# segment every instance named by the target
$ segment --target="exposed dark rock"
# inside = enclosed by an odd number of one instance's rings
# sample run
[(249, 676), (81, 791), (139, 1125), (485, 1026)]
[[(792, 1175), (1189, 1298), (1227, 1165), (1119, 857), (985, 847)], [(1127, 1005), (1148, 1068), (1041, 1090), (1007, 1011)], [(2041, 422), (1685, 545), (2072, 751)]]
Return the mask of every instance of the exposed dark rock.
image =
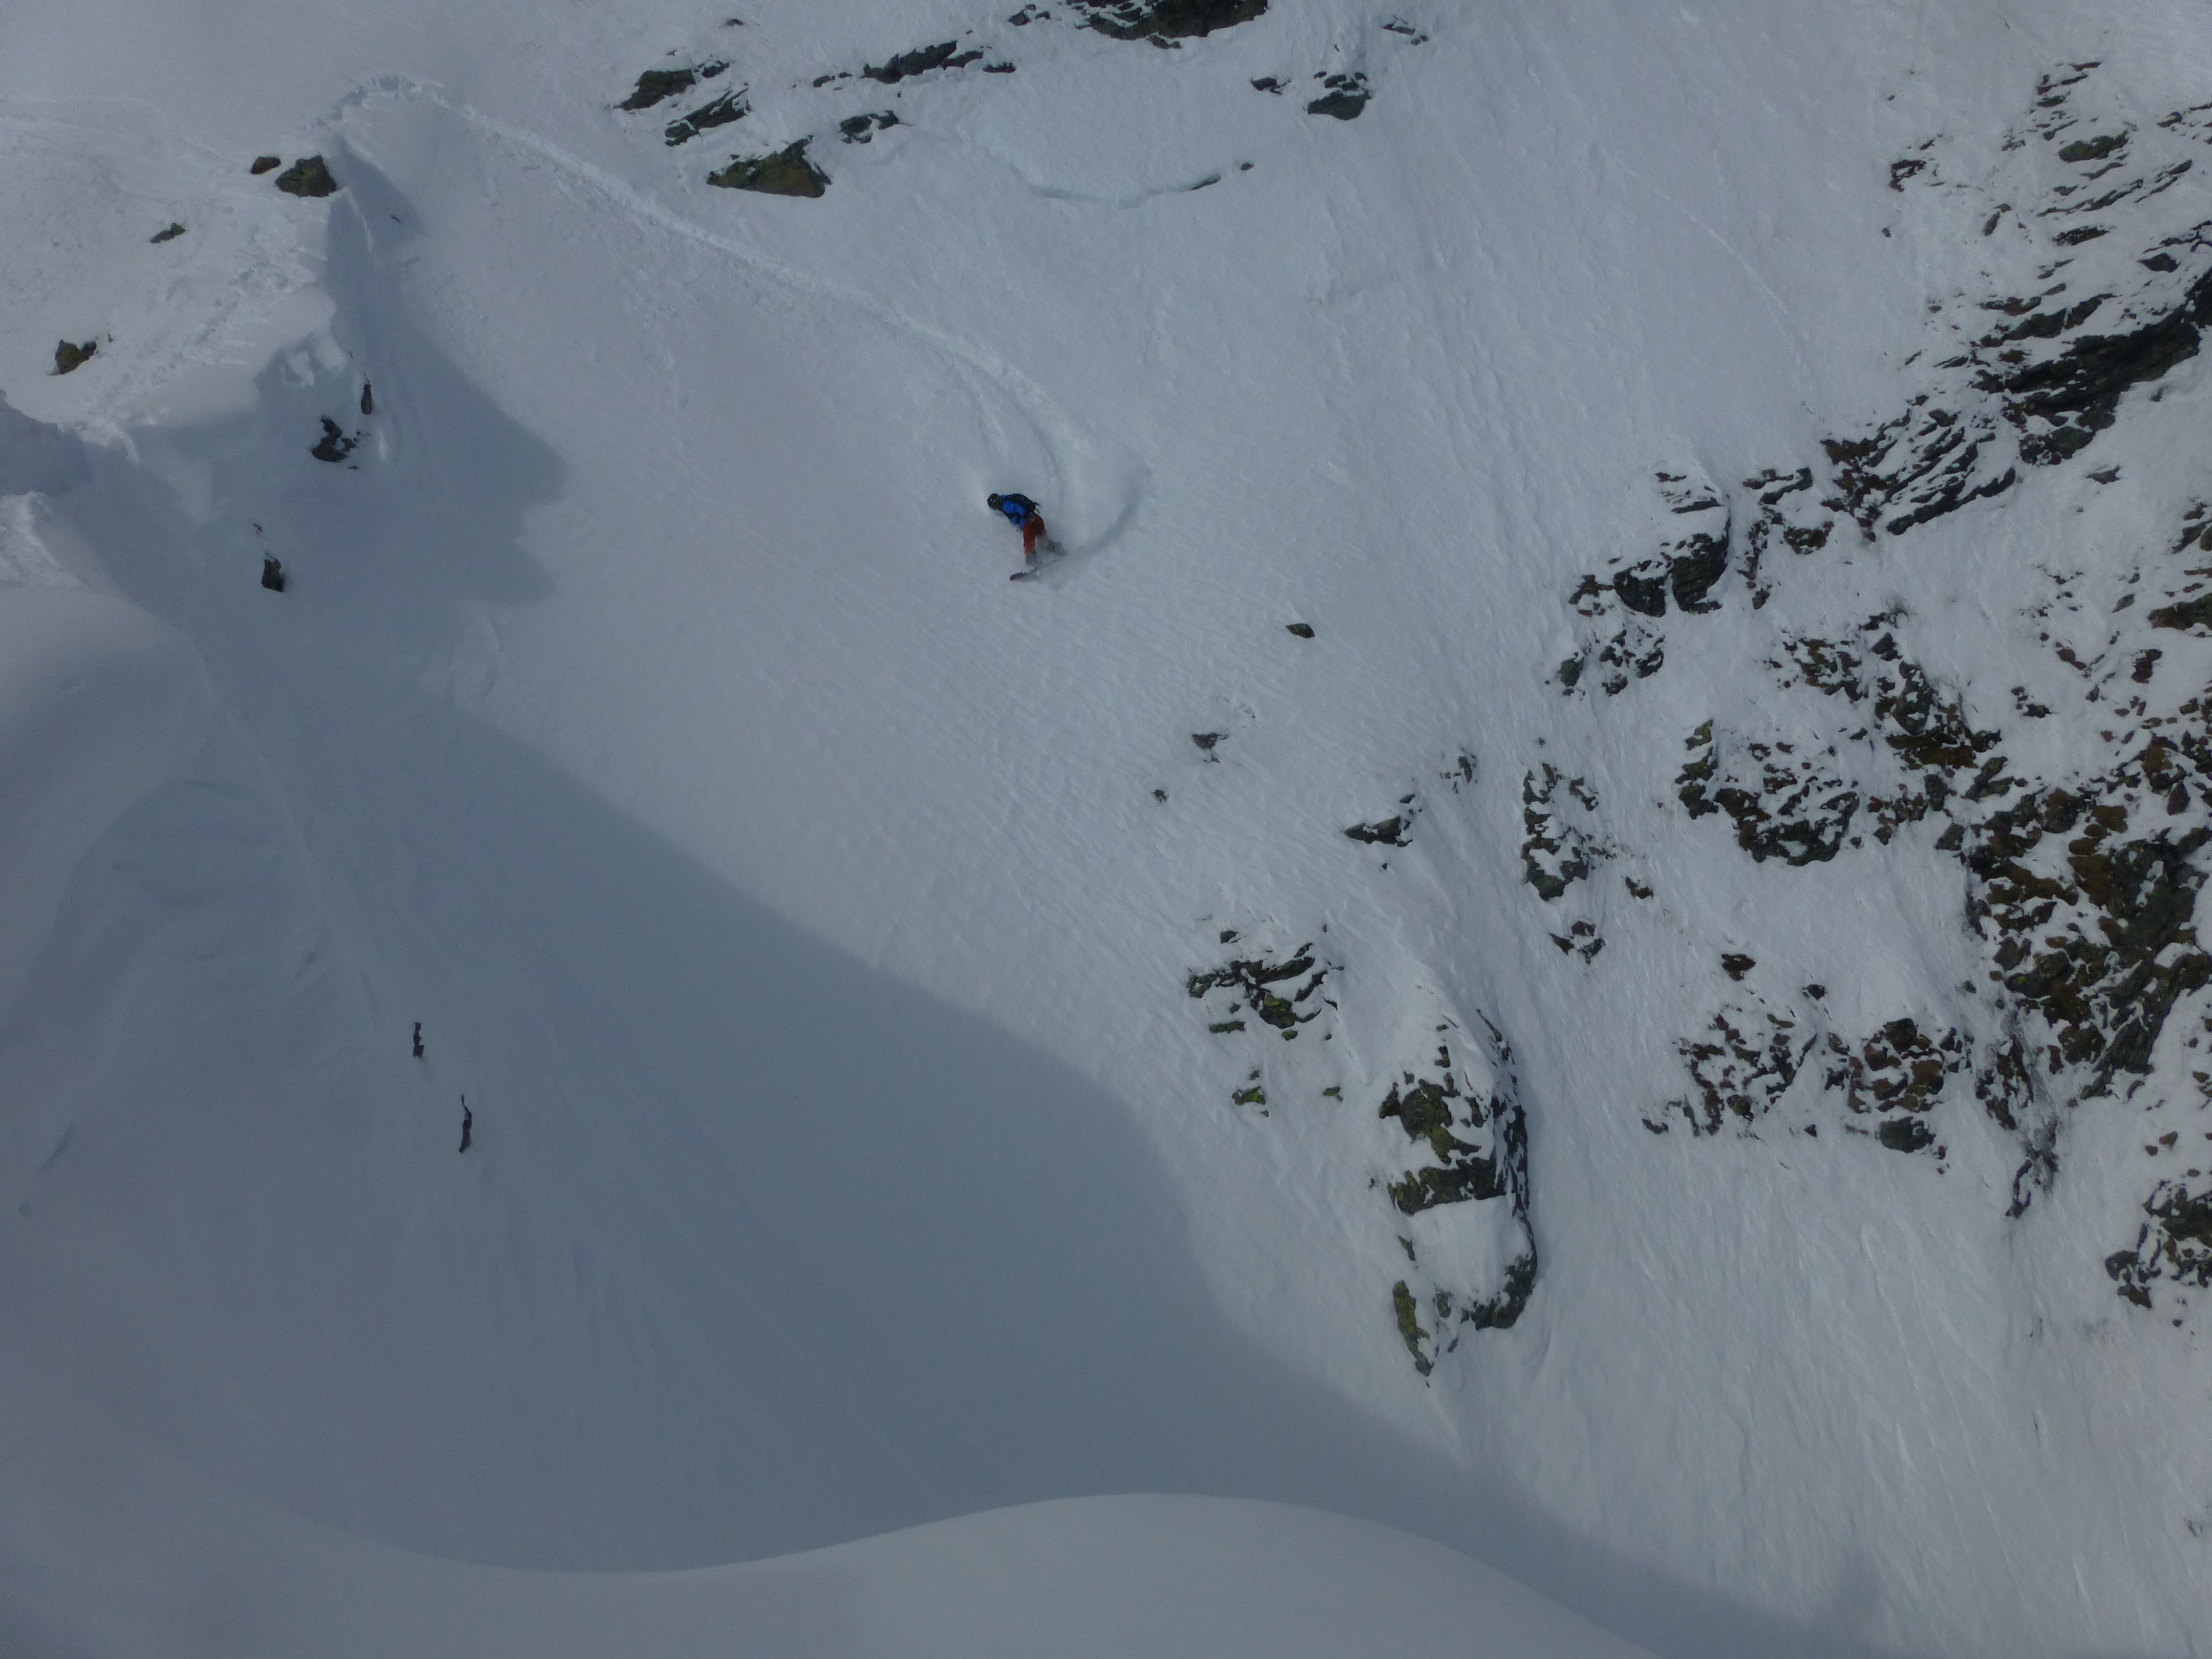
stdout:
[(343, 461), (357, 446), (360, 441), (358, 437), (347, 435), (334, 420), (325, 416), (321, 421), (323, 430), (321, 438), (309, 453), (317, 459), (333, 464)]
[[(1984, 820), (1966, 856), (1967, 866), (1982, 882), (1972, 909), (1992, 941), (2003, 988), (2043, 1016), (2054, 1035), (2047, 1056), (2051, 1073), (2069, 1066), (2084, 1068), (2084, 1095), (2105, 1093), (2117, 1072), (2146, 1073), (2158, 1034), (2178, 997), (2212, 980), (2212, 960), (2196, 946), (2194, 902), (2205, 878), (2192, 857), (2212, 836), (2202, 825), (2174, 836), (2162, 828), (2146, 839), (2118, 841), (2130, 822), (2124, 807), (2056, 788), (2028, 796)], [(2130, 775), (2155, 789), (2149, 775), (2172, 763), (2152, 745), (2121, 776), (2091, 786), (2096, 795), (2113, 791)], [(2045, 842), (2075, 831), (2055, 869)]]
[(2212, 319), (2212, 271), (2191, 286), (2180, 305), (2145, 325), (2124, 334), (2078, 337), (2057, 357), (2024, 366), (2008, 374), (1990, 373), (1983, 379), (1985, 387), (2003, 394), (2007, 417), (2023, 429), (2020, 453), (2030, 464), (2048, 465), (2085, 448), (2096, 433), (2112, 426), (2120, 396), (2130, 387), (2158, 379), (2198, 352), (2201, 325)]
[(727, 167), (708, 174), (708, 183), (720, 187), (798, 198), (817, 198), (824, 194), (830, 181), (829, 176), (806, 155), (810, 138), (801, 138), (780, 152), (749, 158), (734, 157)]
[(2128, 143), (2128, 134), (2120, 133), (2072, 142), (2063, 147), (2058, 153), (2060, 161), (2073, 163), (2099, 161)]
[(1431, 1333), (1419, 1323), (1416, 1301), (1406, 1281), (1401, 1279), (1393, 1286), (1393, 1303), (1396, 1324), (1419, 1374), (1425, 1377), (1432, 1371), (1434, 1361), (1426, 1352), (1426, 1345), (1431, 1341)]
[(1411, 823), (1410, 817), (1401, 815), (1372, 823), (1350, 826), (1344, 832), (1347, 837), (1368, 844), (1380, 844), (1401, 848), (1409, 844), (1407, 837)]
[(1333, 74), (1316, 77), (1323, 82), (1323, 94), (1307, 103), (1306, 112), (1348, 121), (1358, 118), (1372, 97), (1364, 73)]
[[(1832, 1032), (1826, 1044), (1834, 1061), (1825, 1076), (1827, 1087), (1844, 1091), (1847, 1107), (1855, 1115), (1899, 1112), (1916, 1115), (1928, 1112), (1942, 1095), (1948, 1076), (1966, 1070), (1970, 1058), (1965, 1039), (1955, 1029), (1931, 1040), (1911, 1018), (1890, 1021), (1854, 1050)], [(1887, 1121), (1880, 1127), (1885, 1145), (1897, 1146), (1896, 1134)], [(1933, 1136), (1925, 1136), (1915, 1144), (1929, 1144)]]
[(2117, 1283), (2121, 1297), (2147, 1309), (2153, 1305), (2149, 1285), (2160, 1278), (2200, 1290), (2212, 1287), (2212, 1195), (2201, 1179), (2160, 1181), (2142, 1208), (2151, 1219), (2141, 1226), (2136, 1248), (2107, 1256), (2105, 1269)]
[(1886, 1119), (1878, 1127), (1875, 1136), (1884, 1146), (1894, 1151), (1909, 1153), (1921, 1150), (1934, 1143), (1934, 1134), (1917, 1118), (1909, 1117)]
[(664, 130), (665, 144), (672, 148), (697, 137), (701, 132), (741, 120), (750, 113), (749, 105), (743, 100), (746, 88), (740, 88), (725, 94), (674, 121)]
[(58, 343), (55, 352), (53, 374), (61, 375), (70, 374), (97, 354), (98, 347), (97, 340), (88, 340), (78, 344), (64, 341)]
[[(1732, 514), (1724, 495), (1705, 477), (1696, 473), (1668, 474), (1656, 475), (1661, 498), (1671, 515), (1687, 521), (1663, 544), (1658, 556), (1677, 604), (1686, 611), (1714, 609), (1707, 596), (1728, 568)], [(1624, 576), (1615, 576), (1615, 589), (1631, 607), (1656, 617), (1664, 612), (1664, 599), (1645, 591), (1641, 603), (1632, 599), (1621, 586)]]
[(702, 64), (672, 69), (649, 70), (641, 73), (632, 93), (617, 107), (631, 112), (644, 110), (691, 89), (699, 81), (718, 77), (730, 67), (726, 61), (714, 61)]
[(946, 41), (893, 57), (882, 64), (865, 66), (862, 72), (866, 77), (888, 85), (941, 68), (958, 68), (979, 60), (983, 55), (980, 50), (972, 49), (962, 53), (957, 41)]
[[(1234, 994), (1224, 1016), (1234, 1014), (1247, 1007), (1260, 1019), (1288, 1036), (1294, 1036), (1297, 1027), (1319, 1017), (1318, 1003), (1301, 1015), (1297, 1009), (1316, 997), (1327, 978), (1328, 969), (1317, 966), (1310, 942), (1281, 963), (1258, 957), (1232, 960), (1218, 969), (1188, 975), (1185, 984), (1188, 996), (1200, 1000), (1218, 989)], [(1286, 996), (1276, 988), (1301, 979), (1304, 981)]]
[(2212, 626), (2212, 592), (2190, 600), (2153, 610), (2148, 613), (2148, 621), (2154, 628), (2174, 629), (2197, 629)]
[(1827, 861), (1842, 849), (1861, 803), (1859, 792), (1832, 768), (1832, 757), (1825, 748), (1798, 753), (1796, 746), (1778, 738), (1771, 743), (1729, 738), (1725, 745), (1715, 738), (1712, 722), (1707, 720), (1686, 741), (1692, 755), (1676, 778), (1678, 797), (1692, 818), (1725, 811), (1735, 826), (1738, 845), (1759, 862), (1775, 857), (1793, 866)]
[(179, 237), (185, 234), (185, 228), (181, 222), (173, 222), (167, 228), (153, 235), (149, 240), (154, 244), (164, 243)]
[(1128, 40), (1158, 39), (1165, 42), (1204, 35), (1260, 17), (1267, 12), (1268, 0), (1069, 0), (1078, 12), (1084, 15), (1091, 27), (1116, 39)]
[[(1422, 1374), (1455, 1345), (1444, 1338), (1454, 1323), (1479, 1329), (1511, 1328), (1523, 1310), (1537, 1281), (1537, 1255), (1529, 1224), (1526, 1122), (1511, 1067), (1510, 1050), (1490, 1027), (1486, 1090), (1470, 1077), (1463, 1080), (1449, 1045), (1438, 1045), (1431, 1078), (1404, 1070), (1377, 1110), (1381, 1120), (1395, 1121), (1430, 1160), (1387, 1183), (1393, 1207), (1407, 1218), (1452, 1205), (1504, 1201), (1519, 1244), (1493, 1286), (1430, 1282), (1425, 1296), (1436, 1321), (1434, 1331), (1419, 1328), (1416, 1311), (1421, 1303), (1405, 1279), (1392, 1290), (1401, 1329)], [(1408, 1256), (1420, 1265), (1412, 1237), (1401, 1237)]]
[(875, 132), (898, 125), (898, 118), (895, 112), (886, 110), (853, 116), (840, 121), (839, 131), (842, 142), (849, 143), (866, 143), (871, 142)]
[(1315, 629), (1309, 624), (1301, 622), (1286, 624), (1286, 631), (1298, 638), (1310, 640), (1316, 637)]
[(281, 156), (270, 155), (264, 155), (257, 157), (249, 167), (250, 173), (258, 176), (274, 170), (282, 165)]
[(317, 155), (299, 160), (278, 176), (275, 182), (280, 191), (302, 198), (325, 198), (333, 193), (341, 186), (330, 173), (323, 156)]
[(281, 593), (286, 590), (286, 578), (281, 561), (272, 556), (264, 556), (260, 583), (264, 589)]
[(1561, 897), (1571, 884), (1589, 878), (1595, 863), (1608, 854), (1592, 828), (1598, 799), (1583, 778), (1566, 779), (1554, 766), (1546, 763), (1524, 776), (1523, 793), (1525, 838), (1522, 847), (1525, 880), (1547, 902)]
[[(1722, 967), (1746, 976), (1710, 1027), (1677, 1043), (1695, 1087), (1677, 1106), (1695, 1132), (1751, 1127), (1785, 1095), (1826, 1092), (1847, 1113), (1844, 1127), (1892, 1151), (1947, 1157), (1943, 1103), (1971, 1090), (1987, 1121), (2019, 1147), (2007, 1214), (2020, 1217), (2058, 1175), (2062, 1127), (2091, 1101), (2123, 1095), (2153, 1121), (2142, 1151), (2168, 1175), (2146, 1200), (2135, 1246), (2104, 1258), (2122, 1297), (2148, 1308), (2161, 1280), (2212, 1289), (2212, 1146), (2196, 1146), (2191, 1113), (2211, 1097), (2212, 964), (2194, 922), (2212, 844), (2212, 702), (2172, 633), (2212, 638), (2212, 510), (2199, 501), (2167, 545), (2188, 568), (2160, 572), (2156, 545), (2093, 563), (2089, 545), (2061, 566), (2018, 569), (1994, 600), (2075, 677), (2077, 699), (2066, 707), (2047, 675), (2014, 684), (1953, 682), (1908, 656), (1904, 612), (1894, 609), (1823, 640), (1774, 631), (1757, 651), (1784, 696), (1756, 738), (1707, 724), (1692, 737), (1675, 790), (1692, 818), (1728, 813), (1747, 855), (1801, 864), (1888, 842), (1914, 823), (1913, 859), (1950, 861), (1984, 963), (1944, 1006), (1847, 1036), (1809, 985), (1797, 1012), (1747, 996), (1750, 963), (1735, 954)], [(2112, 427), (2128, 390), (2150, 387), (2197, 354), (2212, 319), (2212, 221), (2178, 229), (2129, 216), (2191, 170), (2172, 143), (2066, 106), (2078, 67), (2042, 86), (2029, 155), (2039, 172), (1996, 158), (2006, 199), (1973, 215), (1986, 236), (2007, 222), (2033, 264), (2002, 291), (1929, 302), (1959, 340), (1899, 412), (1857, 436), (1829, 441), (1824, 490), (1810, 468), (1771, 470), (1743, 481), (1760, 505), (1737, 512), (1724, 568), (1696, 598), (1726, 599), (1729, 569), (1740, 570), (1758, 610), (1806, 554), (1854, 556), (1814, 507), (1893, 536), (2021, 484), (2023, 465), (2063, 463)], [(1576, 614), (1598, 624), (1554, 676), (1571, 696), (1584, 696), (1603, 662), (1607, 692), (1627, 686), (1635, 653), (1657, 658), (1686, 600), (1670, 558), (1641, 548), (1576, 591)], [(1944, 175), (1948, 152), (1931, 144), (1896, 169), (1894, 182), (1926, 203), (1988, 187)], [(2212, 140), (2212, 103), (2159, 122), (2194, 145)], [(2020, 733), (2018, 773), (2003, 751), (2013, 725), (2056, 717), (2071, 731)], [(1732, 696), (1757, 667), (1741, 659), (1714, 670)], [(2054, 156), (2080, 171), (2056, 188), (2041, 182)], [(2140, 415), (2171, 426), (2185, 416), (2158, 413), (2153, 388)], [(1939, 644), (1944, 619), (1931, 616), (1913, 635)], [(2123, 469), (2110, 462), (2085, 475), (2112, 484)], [(1988, 716), (2009, 708), (2003, 734)]]
[(1649, 558), (1615, 573), (1611, 586), (1623, 605), (1634, 612), (1654, 617), (1663, 617), (1667, 607), (1668, 570), (1662, 561)]
[[(1681, 612), (1694, 614), (1713, 611), (1720, 603), (1713, 595), (1735, 557), (1732, 510), (1724, 495), (1698, 472), (1656, 473), (1657, 493), (1668, 520), (1656, 548), (1632, 550), (1610, 558), (1601, 573), (1583, 576), (1570, 601), (1577, 615), (1601, 625), (1613, 624), (1610, 637), (1586, 633), (1581, 650), (1559, 665), (1555, 678), (1570, 692), (1584, 682), (1586, 669), (1594, 662), (1601, 671), (1596, 681), (1608, 696), (1626, 690), (1632, 678), (1649, 678), (1665, 665), (1666, 634), (1654, 624), (1668, 617), (1669, 594)], [(1778, 506), (1791, 491), (1809, 486), (1809, 471), (1804, 485), (1770, 471), (1746, 486), (1765, 489), (1750, 557), (1754, 575), (1758, 550), (1776, 536), (1799, 536), (1799, 508)], [(1802, 528), (1808, 548), (1826, 540), (1826, 520)], [(1764, 592), (1754, 594), (1754, 605), (1764, 604)]]
[(1678, 1040), (1675, 1045), (1698, 1091), (1698, 1100), (1674, 1103), (1696, 1135), (1715, 1135), (1731, 1123), (1743, 1127), (1765, 1113), (1793, 1084), (1813, 1039), (1798, 1037), (1796, 1022), (1769, 1010), (1754, 998), (1753, 1006), (1730, 1005), (1716, 1012), (1703, 1036)]

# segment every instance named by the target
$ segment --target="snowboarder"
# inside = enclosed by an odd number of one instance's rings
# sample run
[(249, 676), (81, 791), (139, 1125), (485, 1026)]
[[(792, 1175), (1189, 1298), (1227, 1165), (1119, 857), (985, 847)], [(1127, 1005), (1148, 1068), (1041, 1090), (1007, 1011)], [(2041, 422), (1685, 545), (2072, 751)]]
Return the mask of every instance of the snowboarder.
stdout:
[(419, 1060), (424, 1057), (424, 1046), (422, 1032), (422, 1029), (421, 1022), (413, 1022), (412, 1057)]
[(464, 1154), (471, 1149), (472, 1139), (472, 1115), (463, 1095), (461, 1098), (463, 1118), (459, 1151)]
[(260, 584), (264, 589), (281, 593), (285, 591), (286, 578), (281, 561), (274, 556), (264, 555)]
[(1000, 495), (994, 492), (986, 498), (990, 508), (1001, 514), (1023, 533), (1023, 548), (1025, 564), (1033, 569), (1037, 562), (1037, 548), (1042, 542), (1049, 546), (1044, 523), (1036, 502), (1020, 494)]

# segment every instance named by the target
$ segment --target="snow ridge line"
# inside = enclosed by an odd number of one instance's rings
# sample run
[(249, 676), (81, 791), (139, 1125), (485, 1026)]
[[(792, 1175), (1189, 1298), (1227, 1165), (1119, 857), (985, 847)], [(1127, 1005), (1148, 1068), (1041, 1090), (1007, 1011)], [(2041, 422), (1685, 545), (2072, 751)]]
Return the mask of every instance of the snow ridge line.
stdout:
[(880, 299), (784, 263), (696, 224), (606, 170), (540, 136), (497, 118), (451, 97), (436, 85), (392, 74), (352, 91), (341, 100), (331, 119), (338, 126), (349, 110), (365, 106), (376, 94), (424, 99), (498, 139), (537, 156), (592, 187), (639, 221), (727, 255), (758, 274), (798, 292), (855, 309), (894, 331), (908, 336), (994, 382), (1021, 406), (1039, 438), (1054, 453), (1096, 453), (1099, 448), (1045, 390), (1021, 371), (970, 343), (900, 311)]

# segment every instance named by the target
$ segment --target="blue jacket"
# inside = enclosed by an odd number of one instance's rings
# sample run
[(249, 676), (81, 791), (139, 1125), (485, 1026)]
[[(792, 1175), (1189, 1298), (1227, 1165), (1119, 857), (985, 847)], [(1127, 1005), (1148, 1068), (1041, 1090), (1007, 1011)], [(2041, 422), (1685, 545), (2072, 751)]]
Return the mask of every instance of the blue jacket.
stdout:
[(1017, 528), (1024, 526), (1031, 516), (1038, 512), (1037, 504), (1025, 496), (1018, 495), (1009, 495), (1000, 497), (997, 507)]

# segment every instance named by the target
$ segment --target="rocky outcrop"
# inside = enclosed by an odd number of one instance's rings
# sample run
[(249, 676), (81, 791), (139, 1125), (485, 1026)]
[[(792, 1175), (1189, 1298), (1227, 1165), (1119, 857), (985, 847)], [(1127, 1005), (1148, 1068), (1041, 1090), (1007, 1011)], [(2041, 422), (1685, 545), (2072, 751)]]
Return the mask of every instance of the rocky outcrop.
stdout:
[[(1985, 596), (2009, 642), (1942, 662), (1948, 639), (1898, 603), (1845, 626), (1788, 627), (1766, 605), (1825, 568), (1828, 590), (1872, 543), (1884, 586), (1912, 583), (1911, 537), (1979, 501), (2028, 507), (2023, 482), (2068, 467), (2098, 486), (2121, 476), (2086, 459), (2136, 394), (2150, 421), (2162, 380), (2196, 354), (2212, 313), (2212, 229), (2175, 188), (2212, 134), (2212, 106), (2137, 123), (2097, 94), (2092, 65), (2073, 65), (2039, 85), (2030, 118), (1990, 149), (1933, 139), (1891, 168), (1889, 185), (1929, 212), (1972, 217), (1993, 285), (1930, 301), (1928, 327), (1939, 343), (1892, 417), (1722, 490), (1679, 468), (1657, 480), (1685, 532), (1624, 550), (1571, 595), (1579, 645), (1553, 679), (1594, 719), (1617, 700), (1633, 721), (1640, 685), (1677, 660), (1728, 711), (1685, 732), (1668, 809), (1753, 865), (1804, 867), (1899, 860), (1945, 873), (1977, 976), (1855, 1025), (1832, 1014), (1822, 987), (1767, 983), (1755, 938), (1723, 955), (1711, 1012), (1674, 1042), (1687, 1087), (1644, 1121), (1656, 1133), (1857, 1136), (1879, 1152), (1946, 1161), (1960, 1113), (1978, 1113), (2019, 1148), (2007, 1214), (2021, 1218), (2063, 1170), (2070, 1115), (2126, 1097), (2160, 1172), (2130, 1224), (2136, 1242), (2104, 1261), (2119, 1293), (2142, 1307), (2212, 1274), (2212, 1129), (2195, 1119), (2212, 1103), (2212, 963), (2196, 927), (2212, 830), (2212, 692), (2173, 670), (2185, 639), (2212, 638), (2212, 508), (2192, 503), (2175, 527), (2140, 547), (2084, 547), (2064, 568), (2023, 568)], [(1563, 757), (1530, 773), (1524, 792), (1528, 879), (1548, 904), (1590, 876), (1589, 845), (1621, 843), (1625, 821), (1590, 813), (1579, 839), (1558, 823), (1571, 763)], [(1991, 662), (2048, 665), (2027, 684), (1984, 684)], [(1750, 603), (1725, 629), (1705, 618), (1741, 595)]]
[(890, 57), (884, 64), (866, 66), (861, 72), (866, 78), (889, 85), (939, 69), (958, 69), (982, 58), (981, 50), (971, 48), (963, 51), (957, 41), (949, 40)]
[(1379, 1120), (1396, 1124), (1415, 1154), (1414, 1161), (1384, 1185), (1390, 1201), (1405, 1221), (1400, 1238), (1410, 1270), (1390, 1288), (1393, 1316), (1417, 1371), (1426, 1376), (1442, 1356), (1455, 1350), (1463, 1331), (1511, 1328), (1525, 1308), (1536, 1282), (1539, 1263), (1530, 1219), (1526, 1125), (1508, 1044), (1485, 1020), (1480, 1038), (1441, 1041), (1425, 1065), (1402, 1070), (1376, 1109)]
[(1521, 849), (1526, 882), (1547, 901), (1560, 898), (1572, 884), (1587, 879), (1608, 851), (1597, 829), (1598, 797), (1583, 777), (1566, 777), (1547, 762), (1525, 775), (1522, 788), (1524, 839)]
[(1267, 11), (1268, 0), (1069, 0), (1091, 28), (1116, 39), (1168, 43), (1206, 34), (1261, 17)]
[(679, 146), (708, 130), (742, 120), (750, 112), (744, 99), (745, 88), (726, 92), (669, 124), (664, 130), (664, 142), (670, 147)]
[(750, 158), (733, 158), (727, 167), (708, 174), (708, 183), (720, 187), (799, 198), (818, 198), (825, 193), (830, 181), (829, 176), (806, 155), (810, 140), (802, 138), (779, 152)]
[(726, 60), (711, 60), (688, 66), (649, 70), (640, 74), (632, 92), (616, 107), (627, 112), (647, 109), (690, 90), (701, 81), (717, 78), (730, 68)]

